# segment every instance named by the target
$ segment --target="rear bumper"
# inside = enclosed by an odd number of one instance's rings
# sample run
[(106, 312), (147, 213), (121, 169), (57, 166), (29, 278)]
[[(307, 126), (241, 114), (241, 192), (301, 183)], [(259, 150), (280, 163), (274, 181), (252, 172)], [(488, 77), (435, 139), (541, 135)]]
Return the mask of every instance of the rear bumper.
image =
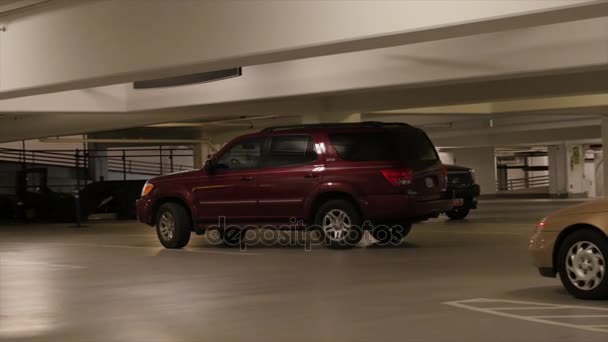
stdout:
[(480, 187), (477, 183), (467, 187), (461, 188), (457, 188), (449, 189), (454, 191), (454, 198), (460, 198), (464, 200), (464, 207), (471, 209), (477, 209), (477, 199), (480, 194)]
[(416, 221), (436, 217), (442, 213), (451, 209), (453, 204), (453, 195), (452, 191), (444, 191), (433, 196), (426, 197), (396, 194), (394, 195), (388, 195), (370, 196), (364, 201), (363, 210), (366, 217), (375, 220), (393, 220)]

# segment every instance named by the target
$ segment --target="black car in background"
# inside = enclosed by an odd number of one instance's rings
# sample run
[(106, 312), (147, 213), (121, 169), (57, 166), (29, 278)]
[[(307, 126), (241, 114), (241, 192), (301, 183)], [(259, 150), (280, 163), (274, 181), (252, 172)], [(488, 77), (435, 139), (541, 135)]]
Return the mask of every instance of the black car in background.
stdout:
[(480, 192), (480, 187), (475, 181), (474, 171), (470, 168), (454, 165), (447, 165), (448, 183), (448, 190), (452, 190), (454, 193), (454, 199), (453, 208), (445, 213), (450, 219), (455, 220), (463, 219), (469, 214), (470, 210), (477, 208), (477, 203)]
[[(19, 220), (53, 222), (73, 222), (75, 218), (75, 199), (73, 193), (64, 193), (54, 191), (45, 185), (37, 188), (30, 188), (25, 191), (21, 191), (18, 195), (0, 194), (0, 220)], [(80, 214), (82, 220), (86, 220), (93, 215), (100, 214), (111, 214), (118, 219), (136, 219), (135, 201), (139, 198), (145, 180), (128, 180), (126, 181), (107, 181), (91, 183), (84, 187), (80, 192)]]

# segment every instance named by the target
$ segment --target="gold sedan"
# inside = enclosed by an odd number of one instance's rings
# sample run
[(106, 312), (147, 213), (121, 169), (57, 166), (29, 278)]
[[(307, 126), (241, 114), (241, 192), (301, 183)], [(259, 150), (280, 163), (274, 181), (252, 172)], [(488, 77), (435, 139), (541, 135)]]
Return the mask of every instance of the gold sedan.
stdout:
[(558, 274), (566, 290), (577, 298), (586, 299), (608, 299), (608, 277), (606, 273), (606, 263), (608, 259), (608, 200), (599, 200), (569, 207), (556, 212), (541, 220), (536, 226), (536, 230), (530, 241), (529, 250), (534, 260), (535, 265), (543, 276), (554, 277)]

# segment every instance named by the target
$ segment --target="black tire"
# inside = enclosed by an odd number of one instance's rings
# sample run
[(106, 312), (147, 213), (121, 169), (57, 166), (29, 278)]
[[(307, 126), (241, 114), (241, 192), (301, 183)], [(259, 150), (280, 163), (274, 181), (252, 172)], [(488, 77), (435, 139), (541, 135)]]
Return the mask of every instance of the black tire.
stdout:
[(407, 224), (389, 226), (381, 225), (372, 229), (371, 233), (378, 245), (385, 246), (395, 246), (400, 245), (403, 240), (411, 231), (412, 223), (405, 223)]
[[(571, 233), (567, 236), (560, 245), (556, 262), (559, 275), (563, 285), (570, 294), (579, 299), (608, 299), (608, 274), (606, 274), (606, 263), (608, 260), (608, 238), (603, 233), (590, 229), (582, 229)], [(576, 258), (575, 250), (581, 250), (580, 246), (594, 252), (591, 254), (584, 253), (580, 258)], [(592, 265), (603, 265), (604, 270), (603, 274), (591, 271), (598, 268)], [(590, 280), (581, 280), (577, 282), (571, 279), (581, 279), (588, 276)], [(602, 261), (598, 263), (597, 255), (599, 255)], [(584, 263), (586, 259), (593, 262), (590, 263)], [(582, 288), (586, 285), (590, 286), (588, 289)], [(592, 278), (598, 278), (601, 280), (595, 280)], [(575, 257), (571, 259), (569, 255)]]
[(461, 220), (465, 218), (469, 214), (470, 210), (469, 208), (455, 208), (451, 210), (446, 212), (446, 216), (452, 220)]
[[(168, 249), (179, 249), (185, 247), (188, 243), (190, 239), (192, 224), (191, 218), (186, 210), (182, 205), (175, 203), (164, 203), (158, 210), (156, 221), (156, 230), (159, 240), (164, 247)], [(172, 234), (170, 232), (171, 219), (174, 227)]]
[[(360, 215), (355, 207), (350, 201), (337, 199), (335, 200), (330, 200), (321, 205), (317, 211), (315, 217), (315, 226), (319, 228), (326, 246), (336, 249), (344, 249), (351, 248), (355, 245), (360, 242), (363, 236), (363, 232), (361, 228), (362, 220)], [(324, 228), (323, 230), (325, 217), (332, 211), (336, 213), (344, 213), (344, 220), (347, 220), (351, 224), (346, 232), (342, 231), (339, 237), (337, 233), (331, 234), (328, 234)]]

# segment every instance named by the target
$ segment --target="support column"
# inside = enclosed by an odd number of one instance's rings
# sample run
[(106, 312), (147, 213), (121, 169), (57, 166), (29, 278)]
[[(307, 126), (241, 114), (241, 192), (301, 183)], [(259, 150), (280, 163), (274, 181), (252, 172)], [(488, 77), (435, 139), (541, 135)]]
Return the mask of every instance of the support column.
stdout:
[(583, 145), (578, 145), (567, 145), (567, 171), (568, 193), (568, 197), (587, 197), (585, 183), (584, 167), (585, 149)]
[(604, 179), (603, 150), (595, 153), (594, 163), (595, 175), (595, 197), (603, 197), (604, 191)]
[(89, 157), (89, 169), (88, 171), (90, 176), (93, 181), (101, 181), (108, 180), (108, 172), (107, 153), (105, 145), (93, 143), (88, 143)]
[[(604, 115), (602, 118), (601, 128), (602, 136), (603, 153), (602, 154), (603, 157), (608, 157), (608, 115)], [(603, 178), (603, 183), (602, 187), (603, 191), (602, 195), (604, 198), (608, 198), (608, 172), (605, 166), (605, 160), (606, 159), (602, 158), (601, 167), (603, 175), (602, 180)]]
[[(193, 165), (194, 169), (199, 169), (203, 168), (205, 162), (214, 152), (208, 144), (204, 143), (200, 143), (192, 146), (193, 156)], [(200, 139), (205, 140), (210, 139), (209, 135), (205, 132), (201, 130)]]
[(207, 160), (207, 156), (208, 154), (204, 145), (205, 144), (196, 144), (192, 146), (193, 156), (193, 165), (194, 169), (200, 169), (204, 166), (204, 162)]
[(548, 147), (549, 171), (549, 194), (553, 197), (587, 197), (584, 170), (585, 149), (583, 145), (573, 144), (561, 144)]
[(548, 146), (548, 155), (549, 177), (549, 194), (553, 197), (567, 197), (568, 189), (568, 171), (567, 152), (565, 144), (556, 145)]
[(454, 164), (471, 168), (475, 171), (476, 182), (481, 186), (481, 195), (492, 195), (496, 194), (496, 161), (495, 152), (493, 147), (481, 147), (477, 148), (464, 148), (452, 150), (454, 158)]

